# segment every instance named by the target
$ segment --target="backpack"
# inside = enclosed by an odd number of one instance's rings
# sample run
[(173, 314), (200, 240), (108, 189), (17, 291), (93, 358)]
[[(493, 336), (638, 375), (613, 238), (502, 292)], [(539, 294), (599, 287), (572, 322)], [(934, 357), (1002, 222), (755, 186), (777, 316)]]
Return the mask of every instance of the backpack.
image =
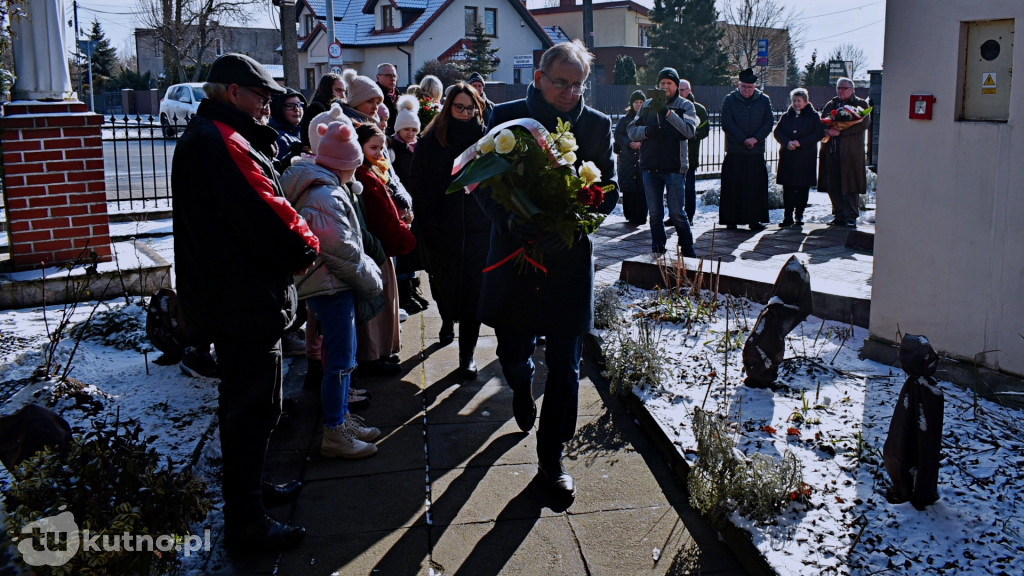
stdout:
[(147, 312), (146, 327), (147, 336), (156, 348), (165, 354), (156, 360), (156, 364), (167, 365), (176, 363), (180, 361), (184, 353), (187, 340), (187, 333), (184, 317), (175, 292), (168, 288), (161, 288), (151, 298)]

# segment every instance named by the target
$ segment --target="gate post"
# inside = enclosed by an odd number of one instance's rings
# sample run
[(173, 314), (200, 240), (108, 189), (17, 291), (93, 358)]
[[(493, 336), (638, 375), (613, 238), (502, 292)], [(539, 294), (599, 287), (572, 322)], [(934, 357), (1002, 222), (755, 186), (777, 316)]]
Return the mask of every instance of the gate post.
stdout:
[(17, 101), (5, 105), (0, 120), (0, 149), (2, 153), (3, 183), (9, 232), (11, 263), (16, 271), (72, 262), (91, 251), (102, 261), (111, 261), (109, 224), (107, 212), (101, 127), (103, 116), (89, 112), (86, 104), (74, 101), (53, 102)]

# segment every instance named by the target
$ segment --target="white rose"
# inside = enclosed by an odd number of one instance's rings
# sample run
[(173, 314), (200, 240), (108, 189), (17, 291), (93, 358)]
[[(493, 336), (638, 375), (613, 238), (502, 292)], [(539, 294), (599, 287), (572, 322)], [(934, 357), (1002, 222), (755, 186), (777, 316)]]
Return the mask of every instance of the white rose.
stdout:
[(567, 152), (562, 153), (562, 158), (570, 164), (575, 164), (577, 158), (574, 152), (570, 151), (565, 151)]
[(496, 136), (494, 140), (495, 142), (495, 150), (502, 155), (507, 154), (515, 148), (516, 142), (515, 135), (508, 129), (502, 129)]
[(588, 186), (601, 179), (601, 172), (592, 161), (584, 161), (580, 168), (579, 173), (580, 177), (584, 179)]
[(489, 154), (495, 150), (495, 143), (493, 137), (488, 136), (480, 142), (478, 148), (481, 153), (485, 154)]
[(578, 146), (574, 135), (570, 133), (564, 133), (558, 141), (558, 151), (564, 153), (577, 150)]

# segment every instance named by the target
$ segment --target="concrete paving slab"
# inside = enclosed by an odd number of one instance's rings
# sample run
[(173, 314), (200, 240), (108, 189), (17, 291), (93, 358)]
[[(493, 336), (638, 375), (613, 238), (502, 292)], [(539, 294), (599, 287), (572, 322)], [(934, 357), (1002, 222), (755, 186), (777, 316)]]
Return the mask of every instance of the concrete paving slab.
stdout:
[(426, 526), (418, 526), (411, 528), (348, 533), (343, 537), (308, 536), (299, 548), (283, 553), (276, 573), (281, 575), (324, 576), (335, 574), (347, 576), (352, 575), (425, 576), (429, 574), (429, 561), (425, 553), (429, 550), (429, 532)]
[(346, 536), (357, 533), (404, 528), (425, 524), (425, 485), (423, 469), (408, 471), (397, 471), (367, 476), (306, 481), (290, 520), (307, 528), (311, 536), (321, 537), (334, 536)]
[(407, 426), (381, 428), (382, 436), (375, 442), (378, 447), (378, 453), (365, 459), (353, 460), (338, 458), (324, 458), (320, 456), (321, 433), (316, 434), (310, 447), (304, 477), (309, 480), (327, 480), (369, 476), (393, 472), (401, 472), (413, 470), (422, 470), (424, 466), (424, 439), (422, 422), (417, 422)]
[[(541, 517), (519, 520), (506, 520), (500, 514), (498, 521), (493, 523), (452, 525), (447, 527), (433, 545), (432, 559), (445, 575), (462, 576), (530, 576), (583, 575), (588, 573), (579, 550), (576, 536), (563, 515), (548, 518)], [(519, 510), (516, 500), (524, 496), (521, 492), (508, 503), (509, 510)]]
[[(441, 471), (435, 479), (432, 474), (431, 497), (432, 501), (431, 512), (432, 523), (434, 527), (456, 524), (467, 524), (495, 522), (500, 515), (505, 519), (526, 519), (562, 514), (546, 507), (546, 497), (541, 486), (536, 482), (537, 468), (534, 463), (524, 464), (498, 464), (486, 467), (476, 466)], [(517, 494), (521, 496), (517, 499), (511, 497)]]

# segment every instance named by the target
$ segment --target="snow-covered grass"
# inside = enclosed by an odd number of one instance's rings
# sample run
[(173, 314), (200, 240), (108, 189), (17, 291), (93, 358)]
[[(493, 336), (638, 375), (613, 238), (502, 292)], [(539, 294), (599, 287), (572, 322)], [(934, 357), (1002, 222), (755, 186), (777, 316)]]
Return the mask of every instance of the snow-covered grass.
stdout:
[[(778, 458), (788, 450), (798, 457), (811, 495), (805, 503), (794, 501), (771, 522), (756, 522), (733, 510), (728, 520), (750, 533), (755, 546), (780, 575), (905, 574), (1019, 574), (1024, 560), (1024, 437), (1021, 412), (990, 403), (949, 382), (938, 382), (946, 398), (938, 502), (919, 512), (909, 503), (889, 504), (884, 493), (889, 481), (880, 456), (896, 400), (906, 377), (901, 369), (858, 358), (866, 330), (810, 317), (787, 336), (787, 353), (777, 381), (783, 386), (778, 392), (742, 386), (740, 347), (760, 311), (761, 305), (722, 298), (716, 315), (707, 323), (660, 322), (658, 347), (665, 370), (660, 387), (633, 390), (688, 462), (697, 460), (692, 416), (698, 407), (726, 416), (736, 445), (747, 457), (758, 452)], [(656, 294), (626, 286), (619, 286), (629, 330), (637, 331), (642, 306), (649, 308)], [(729, 312), (728, 331), (741, 333), (726, 339), (726, 308)], [(740, 343), (726, 354), (723, 341)]]

